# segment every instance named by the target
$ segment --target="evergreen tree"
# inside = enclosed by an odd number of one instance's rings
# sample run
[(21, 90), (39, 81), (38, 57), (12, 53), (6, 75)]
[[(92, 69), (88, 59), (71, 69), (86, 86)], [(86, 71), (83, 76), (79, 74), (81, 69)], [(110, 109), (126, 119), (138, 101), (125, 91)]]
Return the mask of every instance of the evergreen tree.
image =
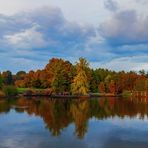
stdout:
[(76, 68), (77, 72), (75, 77), (74, 78), (72, 85), (72, 90), (73, 94), (76, 94), (87, 95), (89, 91), (89, 83), (87, 74), (87, 70), (89, 69), (87, 61), (83, 58), (80, 58), (79, 61), (79, 63), (77, 63)]
[(3, 84), (4, 83), (6, 85), (12, 85), (13, 83), (13, 77), (11, 71), (6, 71), (2, 73)]

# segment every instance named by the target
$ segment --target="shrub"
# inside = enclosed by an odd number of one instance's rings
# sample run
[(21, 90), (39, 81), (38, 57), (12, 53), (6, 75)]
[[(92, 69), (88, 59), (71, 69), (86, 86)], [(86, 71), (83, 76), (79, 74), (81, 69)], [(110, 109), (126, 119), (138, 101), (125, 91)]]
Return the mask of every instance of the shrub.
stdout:
[(5, 96), (5, 95), (1, 90), (0, 92), (0, 98), (6, 97)]
[(24, 94), (24, 95), (29, 96), (33, 95), (34, 94), (33, 90), (29, 89), (25, 91)]
[(52, 90), (50, 89), (46, 89), (43, 91), (43, 95), (51, 95), (52, 94)]
[(130, 91), (126, 91), (126, 90), (122, 92), (122, 96), (125, 97), (130, 97), (131, 96), (131, 92)]
[(16, 96), (18, 94), (17, 90), (18, 89), (14, 86), (8, 85), (10, 86), (5, 86), (3, 87), (3, 91), (6, 96)]

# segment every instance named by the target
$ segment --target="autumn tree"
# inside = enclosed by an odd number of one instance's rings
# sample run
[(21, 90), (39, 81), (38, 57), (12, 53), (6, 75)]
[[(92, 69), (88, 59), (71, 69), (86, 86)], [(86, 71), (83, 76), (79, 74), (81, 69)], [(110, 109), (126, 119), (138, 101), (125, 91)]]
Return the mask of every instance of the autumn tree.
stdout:
[(32, 82), (34, 78), (34, 74), (35, 72), (31, 70), (32, 71), (28, 71), (30, 72), (25, 76), (24, 81), (25, 88), (26, 87), (33, 87)]
[(15, 74), (17, 75), (14, 75), (14, 83), (16, 87), (25, 87), (25, 85), (24, 80), (26, 75), (27, 75), (25, 71), (20, 71)]
[(98, 87), (99, 89), (100, 94), (101, 93), (105, 93), (105, 87), (104, 82), (101, 82)]
[(111, 81), (109, 84), (109, 92), (115, 94), (116, 90), (115, 82), (112, 80)]
[(124, 80), (125, 76), (125, 72), (121, 71), (123, 72), (116, 73), (114, 76), (114, 80), (115, 84), (116, 88), (115, 86), (116, 90), (117, 95), (118, 94), (122, 93), (125, 87), (125, 78)]
[(134, 90), (139, 91), (147, 91), (148, 89), (148, 78), (139, 78), (138, 80), (137, 78), (134, 88)]
[[(79, 62), (75, 65), (73, 65), (68, 61), (62, 59), (56, 58), (52, 58), (43, 70), (31, 71), (28, 73), (23, 72), (25, 71), (20, 71), (15, 75), (11, 75), (13, 74), (9, 71), (3, 72), (2, 75), (3, 84), (6, 85), (14, 84), (18, 87), (24, 87), (47, 88), (53, 92), (58, 93), (62, 93), (64, 92), (66, 94), (71, 91), (75, 94), (87, 94), (89, 91), (93, 93), (100, 92), (104, 93), (105, 92), (114, 92), (118, 94), (122, 93), (125, 90), (131, 91), (135, 88), (140, 88), (145, 89), (147, 88), (147, 84), (145, 81), (146, 78), (148, 78), (148, 74), (147, 72), (143, 70), (138, 73), (137, 73), (133, 71), (127, 72), (123, 71), (117, 72), (106, 69), (99, 68), (95, 69), (90, 69), (86, 60), (82, 58), (80, 58)], [(142, 80), (141, 82), (139, 81)]]
[(68, 91), (70, 91), (70, 86), (73, 76), (73, 68), (72, 64), (68, 61), (64, 61), (63, 59), (54, 58), (50, 60), (48, 64), (47, 64), (45, 69), (47, 73), (47, 80), (49, 84), (49, 88), (50, 86), (55, 93), (60, 93)]
[(51, 85), (50, 84), (48, 81), (49, 77), (48, 79), (48, 74), (46, 69), (44, 69), (40, 72), (40, 76), (41, 88), (50, 88)]
[(23, 80), (26, 74), (26, 72), (24, 71), (19, 71), (18, 73), (17, 71), (15, 78), (16, 76), (16, 80)]
[(87, 71), (89, 67), (89, 65), (87, 61), (85, 60), (87, 59), (81, 58), (80, 58), (78, 63), (76, 65), (76, 75), (73, 80), (72, 86), (72, 90), (73, 94), (76, 94), (87, 95), (89, 91), (89, 83), (88, 79), (89, 79), (87, 75)]
[(41, 88), (41, 83), (40, 78), (41, 70), (37, 70), (33, 75), (32, 84), (33, 87), (37, 88)]

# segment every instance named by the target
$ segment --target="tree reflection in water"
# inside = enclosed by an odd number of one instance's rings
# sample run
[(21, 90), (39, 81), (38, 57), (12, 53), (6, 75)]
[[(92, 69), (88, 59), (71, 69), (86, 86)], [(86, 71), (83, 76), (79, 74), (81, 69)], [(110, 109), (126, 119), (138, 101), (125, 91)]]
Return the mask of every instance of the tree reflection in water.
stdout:
[[(38, 116), (42, 118), (46, 126), (52, 134), (54, 136), (59, 136), (63, 130), (65, 128), (72, 123), (74, 123), (75, 127), (75, 133), (78, 138), (83, 138), (88, 128), (88, 123), (89, 119), (94, 118), (98, 120), (102, 120), (104, 119), (118, 117), (122, 119), (123, 117), (135, 118), (139, 117), (141, 119), (145, 119), (143, 118), (148, 117), (148, 99), (144, 98), (132, 98), (128, 99), (118, 98), (107, 98), (91, 99), (85, 100), (77, 99), (79, 100), (65, 99), (49, 99), (45, 98), (37, 99), (31, 98), (33, 99), (20, 98), (13, 100), (15, 99), (0, 100), (0, 113), (8, 113), (11, 109), (11, 108), (15, 106), (15, 110), (19, 113), (20, 112), (26, 112), (31, 116)], [(22, 107), (27, 106), (27, 109)]]

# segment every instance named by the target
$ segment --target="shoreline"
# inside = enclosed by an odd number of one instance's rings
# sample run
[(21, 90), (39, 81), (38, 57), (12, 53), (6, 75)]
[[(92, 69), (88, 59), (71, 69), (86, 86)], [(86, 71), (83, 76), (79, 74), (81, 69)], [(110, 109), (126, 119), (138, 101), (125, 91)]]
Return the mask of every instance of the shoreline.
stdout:
[(58, 95), (54, 94), (56, 95), (50, 95), (38, 94), (34, 94), (30, 95), (32, 94), (28, 95), (24, 94), (19, 94), (16, 96), (5, 96), (1, 97), (0, 95), (0, 99), (10, 98), (13, 97), (17, 98), (20, 97), (24, 97), (28, 98), (31, 97), (29, 98), (34, 97), (32, 98), (36, 97), (36, 98), (40, 97), (55, 98), (55, 99), (62, 98), (70, 98), (68, 99), (72, 98), (73, 99), (86, 98), (90, 99), (88, 98), (103, 97), (117, 97), (121, 96), (121, 94), (115, 95), (117, 94), (106, 94), (108, 93), (104, 94), (92, 94), (94, 93), (87, 95)]

